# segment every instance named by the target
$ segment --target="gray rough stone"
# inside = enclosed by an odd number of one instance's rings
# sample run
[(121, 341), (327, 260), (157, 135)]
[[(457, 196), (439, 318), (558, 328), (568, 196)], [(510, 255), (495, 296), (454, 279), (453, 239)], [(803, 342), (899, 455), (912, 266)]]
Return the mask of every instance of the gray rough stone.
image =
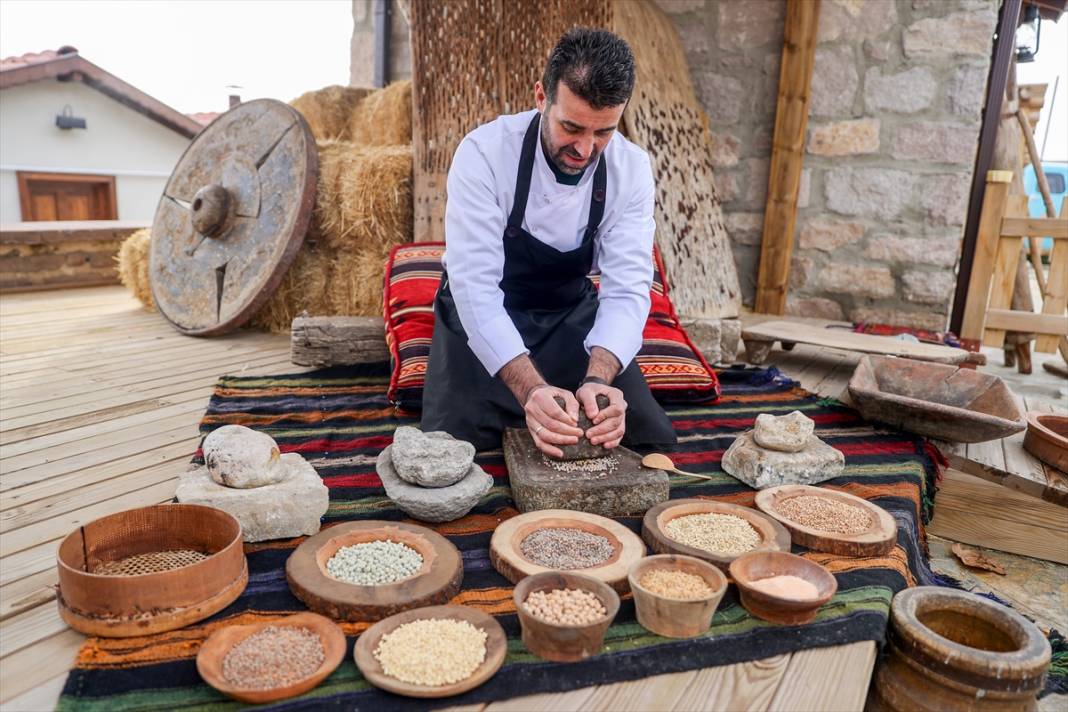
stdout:
[(800, 411), (796, 410), (784, 416), (776, 416), (766, 413), (758, 415), (755, 421), (754, 434), (754, 441), (762, 447), (782, 452), (799, 452), (805, 449), (813, 435), (815, 422)]
[(925, 177), (921, 194), (921, 204), (924, 210), (927, 224), (937, 226), (963, 225), (966, 217), (970, 186), (970, 174), (965, 172), (954, 174), (941, 174)]
[(775, 0), (749, 0), (745, 2), (716, 2), (718, 10), (718, 44), (721, 49), (729, 51), (747, 50), (753, 47), (762, 46), (773, 42), (782, 43), (785, 8), (784, 4)]
[(785, 311), (786, 315), (835, 320), (844, 320), (844, 313), (840, 304), (833, 300), (825, 298), (788, 295), (786, 300)]
[(986, 57), (990, 55), (993, 39), (993, 34), (996, 15), (991, 12), (959, 12), (940, 18), (926, 18), (913, 23), (903, 31), (903, 47), (906, 57), (930, 59), (963, 56)]
[(724, 319), (720, 321), (721, 338), (720, 349), (722, 362), (728, 364), (735, 363), (740, 345), (742, 327), (741, 320), (737, 319)]
[(835, 294), (846, 294), (874, 298), (887, 298), (893, 296), (895, 291), (895, 284), (893, 276), (887, 267), (880, 265), (861, 265), (843, 262), (833, 262), (826, 265), (820, 272), (819, 284), (825, 291)]
[(698, 71), (695, 75), (696, 90), (699, 98), (714, 126), (718, 126), (735, 124), (739, 120), (747, 94), (745, 88), (740, 81), (736, 78), (707, 71)]
[(944, 310), (940, 313), (930, 310), (914, 311), (892, 308), (862, 306), (852, 309), (850, 313), (850, 320), (857, 323), (863, 323), (886, 324), (896, 326), (904, 326), (932, 330), (942, 330), (946, 328), (947, 316)]
[(979, 133), (979, 126), (965, 126), (940, 122), (916, 122), (901, 126), (897, 131), (891, 152), (894, 158), (902, 160), (915, 160), (931, 162), (966, 164), (970, 165), (974, 162)]
[(810, 113), (815, 116), (847, 116), (851, 114), (859, 82), (859, 78), (852, 50), (848, 45), (837, 47), (821, 47), (816, 50), (810, 93)]
[(458, 482), (448, 487), (426, 488), (411, 484), (400, 478), (394, 467), (391, 450), (393, 445), (386, 447), (379, 455), (376, 462), (376, 469), (387, 495), (397, 507), (416, 519), (433, 523), (452, 521), (466, 515), (492, 487), (493, 479), (476, 464), (472, 464), (466, 475)]
[(917, 179), (915, 174), (901, 170), (877, 168), (837, 168), (826, 172), (825, 191), (828, 209), (841, 214), (873, 217), (887, 220), (895, 218), (912, 203), (914, 189)]
[(725, 215), (725, 222), (730, 239), (735, 243), (745, 245), (759, 245), (761, 241), (764, 219), (764, 213), (746, 212), (730, 212)]
[(753, 488), (759, 489), (788, 484), (814, 484), (841, 476), (844, 470), (844, 455), (818, 438), (812, 438), (808, 447), (799, 452), (790, 453), (768, 450), (757, 445), (750, 430), (737, 437), (725, 454), (721, 464), (726, 472)]
[(799, 248), (804, 249), (815, 249), (827, 252), (836, 252), (842, 247), (857, 242), (863, 235), (865, 231), (864, 225), (854, 222), (843, 222), (818, 218), (814, 218), (804, 223), (801, 229), (799, 239)]
[(904, 273), (902, 277), (905, 289), (905, 297), (908, 301), (926, 304), (946, 304), (956, 284), (956, 276), (953, 272), (944, 270), (935, 271), (919, 270), (913, 270)]
[(880, 233), (870, 237), (867, 248), (864, 253), (865, 257), (890, 263), (925, 264), (941, 267), (951, 267), (956, 263), (960, 239), (959, 235), (940, 237), (936, 236), (922, 237), (902, 237), (892, 234)]
[[(607, 455), (608, 451), (601, 445), (593, 445), (585, 436), (581, 436), (576, 444), (568, 445), (562, 445), (558, 446), (562, 453), (561, 460), (575, 460), (595, 458)], [(577, 427), (584, 432), (588, 431), (593, 425), (580, 403)], [(609, 402), (606, 396), (597, 395), (597, 406), (602, 409), (608, 407)], [(562, 398), (556, 397), (555, 399), (558, 405), (563, 409), (564, 403)]]
[(399, 477), (412, 484), (431, 488), (448, 486), (456, 483), (468, 473), (474, 460), (475, 448), (471, 443), (456, 439), (447, 433), (438, 431), (424, 433), (415, 427), (401, 425), (393, 434), (393, 465)]
[(915, 113), (929, 107), (938, 93), (938, 84), (931, 69), (926, 67), (915, 67), (899, 73), (884, 75), (882, 67), (873, 67), (866, 73), (864, 94), (866, 108), (871, 112)]
[(844, 38), (859, 39), (875, 37), (885, 32), (897, 23), (897, 3), (890, 0), (869, 0), (865, 3), (854, 0), (826, 0), (821, 5), (818, 26), (818, 43), (829, 42)]
[(716, 318), (695, 317), (680, 317), (680, 324), (687, 333), (695, 346), (710, 364), (719, 363), (721, 355), (721, 320)]
[(280, 467), (284, 477), (280, 481), (254, 488), (238, 489), (223, 486), (214, 481), (206, 467), (197, 467), (182, 475), (175, 496), (179, 502), (206, 505), (228, 512), (240, 522), (244, 541), (253, 542), (316, 534), (329, 504), (328, 490), (313, 467), (297, 453), (281, 454)]
[(953, 114), (969, 117), (978, 121), (985, 99), (985, 93), (987, 77), (987, 67), (983, 65), (969, 65), (956, 67), (949, 79), (946, 92), (950, 110)]
[(203, 441), (202, 448), (205, 464), (212, 479), (221, 485), (234, 488), (254, 488), (278, 482), (287, 475), (280, 465), (280, 452), (273, 438), (266, 434), (241, 425), (225, 425), (208, 434)]

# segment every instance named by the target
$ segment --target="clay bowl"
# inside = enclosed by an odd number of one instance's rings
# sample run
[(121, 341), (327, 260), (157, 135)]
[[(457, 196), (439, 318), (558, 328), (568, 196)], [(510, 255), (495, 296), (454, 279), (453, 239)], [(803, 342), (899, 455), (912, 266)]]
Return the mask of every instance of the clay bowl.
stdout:
[(1051, 466), (1064, 472), (1068, 472), (1068, 416), (1034, 412), (1028, 412), (1027, 417), (1027, 429), (1024, 440), (1024, 448), (1038, 459)]
[[(603, 582), (584, 575), (564, 572), (551, 571), (526, 577), (515, 586), (513, 597), (522, 630), (522, 639), (528, 650), (544, 659), (559, 662), (569, 662), (581, 660), (598, 653), (602, 647), (605, 633), (619, 611), (620, 599), (615, 590)], [(598, 597), (606, 609), (606, 615), (600, 620), (584, 625), (564, 625), (548, 623), (527, 613), (524, 603), (530, 594), (537, 591), (550, 591), (560, 589), (579, 589), (587, 591)]]
[[(503, 663), (507, 652), (507, 641), (504, 631), (493, 617), (477, 609), (461, 606), (430, 606), (400, 613), (380, 621), (369, 628), (358, 637), (354, 650), (354, 659), (357, 666), (366, 679), (375, 686), (393, 693), (410, 697), (427, 698), (439, 698), (461, 694), (482, 684), (496, 673)], [(470, 623), (486, 632), (486, 656), (483, 662), (468, 678), (449, 685), (429, 686), (405, 682), (385, 674), (374, 654), (382, 637), (404, 624), (417, 620), (446, 618)]]
[(954, 366), (897, 358), (869, 355), (861, 358), (848, 385), (849, 392), (858, 409), (867, 419), (881, 422), (906, 431), (948, 441), (972, 443), (1003, 438), (1023, 430), (1026, 424), (1011, 392), (1001, 379), (993, 375)]
[[(638, 623), (652, 632), (665, 637), (686, 638), (697, 636), (708, 630), (715, 612), (726, 591), (728, 583), (724, 574), (713, 565), (694, 557), (671, 555), (656, 555), (644, 558), (632, 565), (628, 574), (629, 583), (634, 599)], [(701, 577), (712, 590), (711, 594), (703, 598), (686, 600), (664, 597), (641, 586), (641, 578), (651, 571), (660, 569), (680, 571)]]
[(676, 554), (697, 558), (711, 563), (725, 573), (738, 555), (720, 554), (682, 544), (670, 538), (666, 533), (665, 527), (672, 520), (678, 517), (696, 514), (711, 513), (732, 515), (746, 520), (760, 535), (761, 541), (753, 551), (789, 551), (791, 544), (790, 533), (779, 522), (763, 513), (752, 508), (705, 499), (677, 499), (662, 503), (649, 509), (643, 519), (642, 537), (654, 552), (661, 554)]
[[(342, 630), (330, 620), (317, 614), (304, 612), (277, 620), (224, 627), (213, 633), (201, 647), (196, 659), (197, 669), (202, 678), (215, 689), (232, 698), (246, 703), (259, 704), (276, 701), (299, 695), (316, 687), (337, 668), (345, 655), (346, 641)], [(325, 653), (323, 662), (317, 670), (309, 676), (287, 685), (269, 689), (251, 689), (235, 687), (224, 678), (222, 670), (225, 657), (233, 647), (245, 639), (269, 626), (306, 628), (319, 635)]]
[[(342, 523), (324, 530), (304, 541), (287, 560), (286, 575), (292, 592), (313, 611), (335, 619), (354, 621), (376, 621), (409, 609), (446, 603), (459, 591), (463, 574), (462, 562), (459, 552), (451, 542), (428, 528), (402, 522), (365, 520)], [(327, 563), (341, 547), (386, 539), (404, 544), (419, 552), (423, 559), (422, 567), (412, 576), (392, 583), (374, 586), (353, 584), (333, 577), (327, 572)]]
[[(226, 607), (240, 595), (249, 580), (239, 521), (226, 512), (206, 506), (189, 504), (164, 504), (119, 512), (85, 524), (68, 535), (59, 546), (57, 561), (59, 584), (57, 599), (61, 616), (72, 628), (88, 635), (119, 637), (139, 636), (177, 629), (204, 619)], [(160, 554), (149, 559), (134, 575), (105, 575), (92, 573), (104, 565), (134, 556)], [(190, 550), (208, 554), (208, 558), (177, 568), (163, 569), (163, 562), (172, 557), (159, 552)]]
[[(798, 625), (810, 622), (814, 619), (820, 607), (833, 597), (837, 589), (837, 581), (825, 567), (796, 555), (783, 552), (751, 552), (739, 557), (730, 565), (730, 573), (739, 590), (742, 604), (752, 615), (775, 624)], [(753, 588), (752, 582), (778, 575), (792, 575), (812, 583), (817, 589), (817, 598), (801, 600), (771, 595)]]

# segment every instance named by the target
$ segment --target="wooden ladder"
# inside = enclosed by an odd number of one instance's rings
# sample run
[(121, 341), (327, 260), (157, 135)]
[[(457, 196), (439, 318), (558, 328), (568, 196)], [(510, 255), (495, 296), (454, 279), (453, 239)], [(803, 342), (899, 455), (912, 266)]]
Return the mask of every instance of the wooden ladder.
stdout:
[[(1068, 223), (1068, 199), (1063, 203), (1059, 218), (1032, 218), (1028, 216), (1028, 195), (1008, 195), (1013, 172), (994, 170), (988, 172), (972, 269), (960, 337), (967, 344), (1003, 347), (1006, 331), (1033, 332), (1037, 335), (1035, 351), (1052, 354), (1059, 349), (1063, 357), (1068, 360)], [(1050, 237), (1054, 240), (1041, 313), (1012, 310), (1011, 305), (1023, 237), (1034, 239)]]

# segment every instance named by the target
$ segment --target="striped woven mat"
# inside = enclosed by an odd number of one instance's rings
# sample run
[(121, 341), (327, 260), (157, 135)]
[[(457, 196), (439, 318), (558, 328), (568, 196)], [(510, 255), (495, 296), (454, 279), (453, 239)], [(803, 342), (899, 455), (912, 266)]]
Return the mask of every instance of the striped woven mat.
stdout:
[[(468, 517), (433, 527), (461, 549), (464, 565), (463, 588), (451, 603), (476, 607), (496, 616), (509, 637), (506, 665), (485, 685), (448, 702), (462, 704), (634, 679), (658, 674), (754, 660), (808, 648), (883, 639), (892, 595), (906, 586), (943, 583), (928, 569), (923, 522), (930, 511), (937, 466), (920, 438), (880, 430), (862, 421), (856, 412), (832, 401), (818, 399), (772, 368), (720, 371), (723, 395), (715, 405), (668, 407), (680, 440), (672, 459), (682, 468), (716, 477), (713, 481), (673, 477), (671, 498), (703, 497), (752, 506), (755, 492), (722, 472), (719, 462), (733, 438), (764, 412), (784, 414), (798, 408), (816, 421), (818, 435), (846, 455), (846, 473), (824, 485), (879, 502), (898, 522), (898, 545), (888, 556), (858, 559), (794, 549), (829, 568), (838, 579), (838, 592), (809, 626), (777, 627), (753, 618), (741, 607), (733, 586), (724, 598), (706, 635), (684, 641), (655, 636), (636, 624), (631, 597), (626, 596), (600, 655), (576, 664), (547, 663), (527, 652), (520, 640), (510, 584), (489, 565), (488, 544), (496, 523), (516, 514), (501, 451), (481, 453), (477, 461), (495, 478), (495, 485)], [(330, 506), (323, 525), (354, 519), (405, 519), (384, 495), (374, 468), (375, 457), (390, 442), (394, 428), (414, 421), (396, 417), (385, 396), (388, 377), (384, 364), (287, 376), (221, 378), (200, 428), (205, 433), (224, 424), (242, 424), (270, 433), (284, 452), (299, 452), (315, 467), (330, 489)], [(141, 638), (111, 639), (91, 638), (83, 645), (64, 689), (59, 709), (122, 711), (146, 709), (226, 709), (239, 706), (201, 682), (195, 667), (196, 651), (209, 634), (223, 626), (269, 619), (305, 609), (288, 589), (284, 572), (285, 560), (302, 538), (247, 545), (250, 585), (232, 605), (206, 621), (180, 630)], [(401, 698), (369, 686), (351, 660), (352, 643), (368, 623), (342, 623), (350, 645), (346, 660), (321, 686), (301, 697), (275, 704), (271, 709), (423, 709), (428, 702)], [(619, 518), (619, 522), (640, 533), (641, 517)]]

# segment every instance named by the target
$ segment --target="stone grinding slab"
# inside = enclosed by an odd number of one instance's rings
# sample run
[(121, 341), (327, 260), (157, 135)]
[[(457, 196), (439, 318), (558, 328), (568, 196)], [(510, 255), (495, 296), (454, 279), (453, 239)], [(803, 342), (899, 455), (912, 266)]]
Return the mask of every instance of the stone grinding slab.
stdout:
[(518, 511), (523, 512), (550, 509), (567, 509), (611, 517), (643, 513), (652, 506), (668, 500), (669, 494), (669, 479), (666, 471), (642, 467), (640, 456), (627, 448), (617, 447), (609, 452), (617, 461), (612, 471), (562, 471), (553, 467), (551, 461), (538, 450), (528, 430), (513, 428), (505, 430), (503, 449), (513, 495)]

